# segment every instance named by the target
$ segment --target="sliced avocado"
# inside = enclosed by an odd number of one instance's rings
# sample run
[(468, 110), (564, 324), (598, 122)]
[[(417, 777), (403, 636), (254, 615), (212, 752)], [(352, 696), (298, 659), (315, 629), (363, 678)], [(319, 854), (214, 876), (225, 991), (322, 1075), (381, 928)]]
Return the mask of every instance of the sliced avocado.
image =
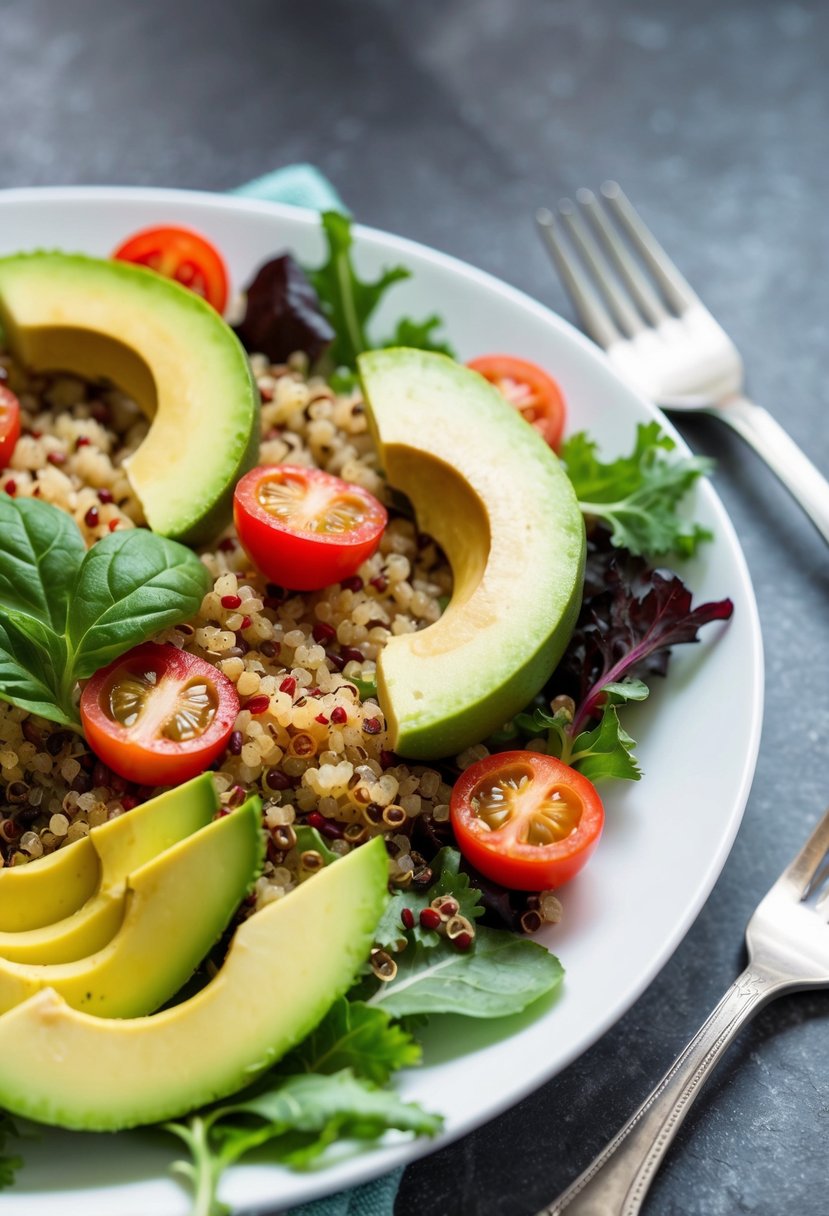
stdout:
[(208, 821), (214, 812), (216, 795), (211, 776), (204, 774), (183, 788), (192, 789), (194, 795), (182, 803), (171, 791), (91, 830), (89, 835), (45, 857), (21, 866), (0, 870), (0, 932), (18, 933), (51, 925), (68, 917), (84, 905), (99, 889), (102, 878), (102, 859), (108, 868), (113, 884), (201, 824), (204, 815)]
[(5, 1012), (45, 987), (53, 988), (69, 1005), (104, 1018), (129, 1018), (152, 1012), (176, 993), (229, 923), (237, 907), (255, 877), (262, 860), (261, 801), (254, 796), (235, 812), (209, 824), (145, 864), (129, 878), (127, 907), (121, 927), (109, 943), (93, 955), (71, 962), (41, 966), (0, 960), (0, 1010)]
[(452, 566), (455, 590), (440, 620), (421, 631), (390, 638), (378, 661), (378, 693), (396, 753), (425, 760), (456, 753), (492, 733), (530, 701), (550, 676), (572, 633), (581, 601), (586, 542), (583, 520), (570, 482), (553, 451), (485, 378), (442, 355), (402, 348), (370, 352), (358, 358), (368, 414), (382, 466), (391, 485), (408, 495), (420, 529), (437, 539)]
[(133, 398), (152, 420), (148, 436), (124, 465), (153, 531), (193, 544), (211, 539), (230, 520), (235, 482), (255, 463), (259, 439), (259, 396), (246, 354), (231, 329), (211, 306), (192, 292), (148, 269), (121, 262), (55, 252), (39, 252), (0, 258), (0, 323), (13, 356), (35, 371), (67, 371), (91, 378), (107, 377)]
[(49, 987), (0, 1017), (0, 1107), (12, 1113), (62, 1127), (90, 1130), (114, 1130), (174, 1118), (244, 1087), (314, 1029), (333, 1001), (347, 990), (358, 968), (366, 958), (387, 899), (387, 855), (379, 836), (336, 862), (286, 896), (255, 913), (237, 929), (224, 962), (216, 976), (194, 997), (152, 1016), (129, 1019), (103, 1019), (73, 1009)]
[[(17, 932), (0, 932), (0, 958), (23, 963), (44, 964), (68, 962), (85, 957), (101, 949), (118, 931), (126, 911), (129, 876), (152, 858), (209, 823), (220, 805), (212, 775), (205, 773), (140, 805), (130, 812), (93, 829), (87, 838), (100, 860), (98, 888), (76, 911), (61, 919), (34, 929)], [(52, 882), (61, 882), (61, 874), (52, 874)], [(56, 855), (61, 856), (73, 846), (68, 846)], [(43, 863), (29, 863), (34, 870)]]

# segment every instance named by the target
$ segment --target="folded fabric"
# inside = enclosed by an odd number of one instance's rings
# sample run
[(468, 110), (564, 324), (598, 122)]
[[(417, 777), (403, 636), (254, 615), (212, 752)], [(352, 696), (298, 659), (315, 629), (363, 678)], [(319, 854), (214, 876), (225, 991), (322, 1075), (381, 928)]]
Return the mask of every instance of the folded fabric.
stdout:
[(273, 171), (234, 189), (231, 193), (244, 197), (286, 203), (319, 211), (330, 210), (347, 211), (345, 204), (332, 184), (314, 167), (308, 164), (293, 164)]
[[(287, 203), (320, 211), (332, 209), (344, 212), (348, 210), (334, 187), (317, 169), (308, 164), (294, 164), (271, 172), (235, 189), (231, 193), (245, 197)], [(314, 1201), (284, 1213), (283, 1216), (393, 1216), (394, 1205), (402, 1174), (402, 1168), (359, 1187)]]

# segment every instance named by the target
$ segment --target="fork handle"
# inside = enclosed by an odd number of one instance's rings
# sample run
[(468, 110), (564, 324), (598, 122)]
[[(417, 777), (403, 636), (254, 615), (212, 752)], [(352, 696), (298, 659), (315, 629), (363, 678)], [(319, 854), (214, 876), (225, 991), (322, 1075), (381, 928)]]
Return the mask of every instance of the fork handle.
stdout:
[(557, 1216), (567, 1210), (568, 1216), (636, 1216), (658, 1167), (702, 1086), (743, 1024), (784, 988), (780, 981), (750, 966), (733, 983), (709, 1017), (645, 1101), (581, 1175), (550, 1205), (536, 1216)]
[(821, 473), (769, 412), (746, 398), (739, 395), (729, 399), (708, 412), (729, 424), (765, 461), (811, 519), (825, 540), (829, 543), (829, 482)]

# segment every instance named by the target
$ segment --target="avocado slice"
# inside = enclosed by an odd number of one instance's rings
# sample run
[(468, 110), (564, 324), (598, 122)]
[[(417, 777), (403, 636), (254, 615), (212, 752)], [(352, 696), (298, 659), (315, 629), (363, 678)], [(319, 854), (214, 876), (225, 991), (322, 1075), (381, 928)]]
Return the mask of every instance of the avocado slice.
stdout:
[(236, 811), (209, 824), (143, 865), (129, 878), (127, 907), (120, 929), (108, 944), (89, 957), (49, 966), (0, 961), (0, 1010), (5, 1012), (45, 987), (54, 989), (74, 1008), (86, 1010), (102, 1018), (128, 1018), (150, 1013), (175, 994), (227, 926), (262, 863), (261, 800), (253, 796)]
[(379, 836), (329, 866), (289, 894), (258, 911), (237, 929), (224, 962), (216, 976), (196, 996), (152, 1016), (129, 1019), (102, 1019), (72, 1008), (50, 987), (0, 1017), (0, 1106), (12, 1113), (63, 1127), (86, 1130), (114, 1130), (175, 1118), (244, 1087), (314, 1029), (334, 1000), (348, 989), (357, 970), (367, 956), (387, 898), (387, 855)]
[(191, 544), (207, 542), (231, 520), (234, 483), (255, 463), (259, 440), (259, 395), (246, 354), (236, 336), (215, 310), (196, 294), (151, 270), (122, 262), (54, 252), (35, 252), (0, 259), (0, 323), (13, 356), (34, 371), (62, 370), (90, 378), (107, 377), (132, 397), (152, 420), (148, 436), (124, 465), (152, 530)]
[(378, 661), (378, 692), (395, 752), (407, 757), (426, 760), (453, 754), (485, 738), (524, 707), (547, 681), (571, 637), (581, 602), (586, 545), (583, 519), (569, 479), (553, 451), (484, 378), (443, 355), (402, 348), (368, 352), (358, 359), (368, 414), (382, 466), (391, 485), (408, 495), (420, 529), (437, 539), (453, 568), (453, 597), (439, 621), (421, 631), (390, 638)]
[(210, 774), (205, 774), (179, 789), (193, 791), (185, 802), (179, 803), (178, 791), (170, 791), (113, 820), (92, 829), (88, 836), (76, 841), (45, 857), (21, 866), (0, 870), (0, 932), (17, 933), (49, 926), (68, 917), (84, 905), (100, 888), (102, 881), (102, 865), (114, 883), (200, 825), (204, 815), (207, 823), (215, 811), (216, 794)]
[[(16, 932), (0, 932), (0, 958), (23, 963), (46, 964), (69, 962), (93, 954), (111, 940), (123, 922), (128, 896), (128, 877), (155, 856), (208, 824), (220, 805), (212, 775), (205, 773), (140, 805), (130, 812), (96, 827), (82, 843), (90, 842), (99, 861), (97, 890), (78, 909), (69, 915), (38, 928)], [(72, 849), (72, 844), (49, 858), (28, 864), (34, 869)], [(62, 882), (61, 875), (52, 873), (52, 882)], [(0, 870), (0, 885), (4, 873)]]

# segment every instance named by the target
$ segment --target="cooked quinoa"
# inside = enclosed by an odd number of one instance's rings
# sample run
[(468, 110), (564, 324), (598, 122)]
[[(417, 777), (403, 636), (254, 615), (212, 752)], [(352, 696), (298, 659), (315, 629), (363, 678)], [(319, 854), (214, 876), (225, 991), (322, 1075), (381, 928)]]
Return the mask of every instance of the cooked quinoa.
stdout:
[[(253, 569), (231, 528), (201, 555), (214, 581), (196, 618), (156, 636), (212, 662), (235, 684), (242, 705), (228, 749), (214, 774), (224, 807), (233, 808), (252, 789), (262, 794), (268, 841), (267, 861), (248, 908), (279, 898), (321, 863), (317, 853), (297, 850), (294, 828), (299, 821), (319, 828), (333, 852), (345, 853), (379, 831), (386, 834), (392, 882), (429, 881), (428, 867), (410, 844), (413, 821), (426, 814), (436, 826), (448, 820), (450, 787), (438, 769), (402, 762), (389, 752), (382, 711), (365, 689), (373, 685), (377, 657), (389, 637), (423, 628), (436, 620), (451, 589), (451, 570), (436, 545), (402, 515), (393, 513), (378, 552), (354, 576), (320, 592), (298, 595), (268, 583)], [(38, 496), (71, 514), (89, 544), (113, 530), (142, 524), (141, 508), (123, 471), (123, 459), (139, 445), (149, 425), (134, 405), (116, 390), (63, 375), (27, 377), (0, 353), (0, 375), (21, 399), (23, 432), (9, 468), (0, 472), (0, 487), (13, 496)], [(24, 864), (87, 834), (92, 827), (129, 810), (155, 792), (120, 779), (90, 753), (82, 737), (0, 701), (0, 864)], [(338, 395), (321, 379), (310, 376), (303, 356), (278, 367), (255, 355), (251, 360), (263, 399), (260, 462), (315, 465), (384, 497), (359, 394)], [(487, 753), (483, 745), (459, 757), (461, 768)]]

